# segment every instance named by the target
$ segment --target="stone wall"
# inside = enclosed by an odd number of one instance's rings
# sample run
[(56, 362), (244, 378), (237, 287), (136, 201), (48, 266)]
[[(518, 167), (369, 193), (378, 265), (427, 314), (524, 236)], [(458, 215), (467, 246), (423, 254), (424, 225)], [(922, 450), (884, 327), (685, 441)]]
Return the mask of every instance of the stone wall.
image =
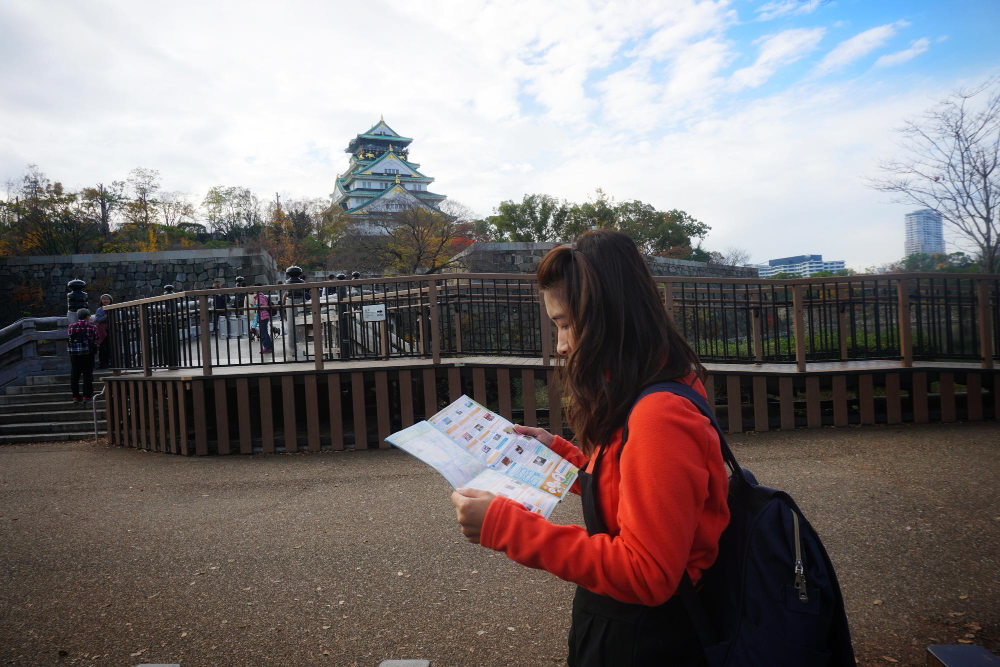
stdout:
[[(511, 243), (476, 243), (459, 254), (451, 271), (456, 272), (499, 273), (535, 273), (541, 258), (557, 243), (545, 243), (513, 242)], [(737, 278), (758, 278), (757, 268), (717, 265), (677, 259), (650, 256), (645, 259), (653, 274), (659, 276), (717, 277)]]
[(269, 285), (284, 281), (284, 275), (267, 251), (230, 248), (134, 253), (93, 254), (17, 257), (0, 260), (0, 288), (7, 296), (16, 290), (21, 294), (27, 289), (40, 293), (32, 308), (34, 316), (66, 315), (66, 284), (75, 277), (85, 280), (91, 309), (95, 309), (101, 293), (109, 293), (118, 302), (163, 294), (163, 285), (173, 284), (177, 291), (212, 287), (213, 280), (220, 279), (227, 286), (234, 285), (236, 276), (243, 275), (251, 286), (257, 279)]

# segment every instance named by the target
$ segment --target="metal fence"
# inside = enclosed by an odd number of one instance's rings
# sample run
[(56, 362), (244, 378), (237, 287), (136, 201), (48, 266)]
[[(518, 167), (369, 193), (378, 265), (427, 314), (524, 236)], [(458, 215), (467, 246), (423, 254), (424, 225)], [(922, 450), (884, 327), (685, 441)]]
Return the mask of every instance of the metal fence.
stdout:
[[(549, 358), (554, 350), (553, 333), (533, 276), (502, 274), (445, 274), (191, 291), (109, 306), (114, 366), (119, 369), (159, 369), (202, 368), (206, 375), (215, 367), (309, 362), (321, 369), (326, 362), (468, 355)], [(881, 359), (958, 360), (991, 362), (1000, 346), (1000, 276), (933, 274), (891, 274), (883, 275), (784, 280), (655, 278), (666, 309), (705, 363), (797, 363)]]

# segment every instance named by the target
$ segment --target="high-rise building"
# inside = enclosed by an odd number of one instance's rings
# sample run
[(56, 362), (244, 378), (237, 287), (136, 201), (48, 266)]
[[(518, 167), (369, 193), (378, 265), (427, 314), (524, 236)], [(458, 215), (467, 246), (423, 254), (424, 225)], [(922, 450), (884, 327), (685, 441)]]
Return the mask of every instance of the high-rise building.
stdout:
[(400, 136), (381, 119), (373, 127), (352, 139), (344, 152), (351, 153), (349, 169), (337, 178), (335, 190), (331, 195), (335, 203), (348, 213), (364, 216), (377, 212), (396, 211), (419, 207), (436, 210), (446, 196), (428, 191), (428, 186), (435, 180), (417, 171), (420, 165), (409, 161), (409, 145), (413, 139)]
[(930, 209), (924, 209), (905, 214), (905, 230), (904, 257), (917, 253), (936, 254), (942, 254), (946, 251), (943, 235), (942, 215)]
[(769, 278), (779, 273), (783, 273), (807, 277), (820, 271), (838, 271), (846, 268), (843, 260), (824, 261), (821, 255), (801, 255), (770, 260), (765, 264), (756, 265), (760, 278)]

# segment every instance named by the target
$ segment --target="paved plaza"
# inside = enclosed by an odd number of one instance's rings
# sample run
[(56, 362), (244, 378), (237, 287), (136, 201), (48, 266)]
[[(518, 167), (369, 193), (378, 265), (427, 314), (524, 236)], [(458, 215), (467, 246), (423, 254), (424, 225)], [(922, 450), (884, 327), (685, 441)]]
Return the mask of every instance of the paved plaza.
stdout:
[[(183, 665), (375, 665), (387, 658), (427, 658), (434, 665), (563, 665), (573, 586), (465, 542), (456, 526), (447, 483), (430, 468), (397, 450), (241, 457), (186, 458), (84, 443), (52, 443), (0, 447), (0, 665), (127, 665), (178, 662)], [(995, 481), (1000, 475), (1000, 423), (830, 429), (731, 436), (737, 456), (765, 483), (789, 490), (821, 534), (839, 571), (861, 665), (923, 665), (926, 644), (964, 639), (1000, 650), (1000, 504)], [(552, 515), (556, 522), (582, 522), (579, 500), (573, 495)]]

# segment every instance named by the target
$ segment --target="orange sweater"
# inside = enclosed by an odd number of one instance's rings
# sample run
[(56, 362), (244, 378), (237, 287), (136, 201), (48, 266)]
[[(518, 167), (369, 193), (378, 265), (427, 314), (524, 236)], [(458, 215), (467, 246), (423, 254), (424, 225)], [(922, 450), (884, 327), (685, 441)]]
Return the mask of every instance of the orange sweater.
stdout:
[[(596, 479), (598, 506), (609, 532), (591, 537), (583, 526), (554, 524), (507, 498), (497, 497), (490, 505), (483, 524), (480, 541), (483, 546), (506, 553), (509, 558), (528, 567), (542, 569), (589, 590), (625, 602), (654, 606), (664, 603), (675, 593), (685, 567), (694, 583), (716, 559), (720, 535), (728, 523), (728, 472), (722, 459), (718, 436), (708, 419), (685, 398), (659, 391), (640, 400), (629, 419), (629, 438), (619, 460), (621, 429), (609, 442)], [(551, 449), (577, 466), (592, 471), (597, 451), (589, 459), (573, 444), (557, 435)], [(705, 395), (704, 385), (692, 373), (683, 380)]]

